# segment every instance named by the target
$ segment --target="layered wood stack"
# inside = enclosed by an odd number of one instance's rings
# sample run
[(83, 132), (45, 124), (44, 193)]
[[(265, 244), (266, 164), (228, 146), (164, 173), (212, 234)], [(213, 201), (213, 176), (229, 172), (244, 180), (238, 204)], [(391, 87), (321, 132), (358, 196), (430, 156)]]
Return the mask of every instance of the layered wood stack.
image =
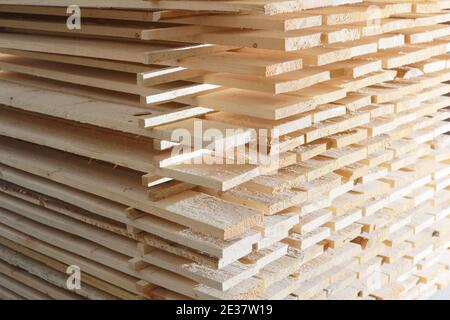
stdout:
[[(450, 85), (450, 25), (450, 1), (274, 0), (204, 1), (76, 0), (81, 7), (81, 29), (67, 27), (67, 8), (73, 1), (0, 0), (0, 298), (13, 299), (424, 299), (450, 284), (450, 145), (448, 113)], [(82, 287), (71, 291), (67, 288), (68, 266), (80, 267)], [(249, 154), (257, 146), (258, 154)]]

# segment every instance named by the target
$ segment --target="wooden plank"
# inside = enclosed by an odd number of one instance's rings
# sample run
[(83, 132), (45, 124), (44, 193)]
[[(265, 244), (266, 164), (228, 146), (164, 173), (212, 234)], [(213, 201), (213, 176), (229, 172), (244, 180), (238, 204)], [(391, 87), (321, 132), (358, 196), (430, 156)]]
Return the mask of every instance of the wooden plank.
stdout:
[(215, 72), (225, 72), (237, 74), (243, 74), (267, 77), (274, 76), (289, 72), (295, 71), (301, 69), (303, 65), (301, 57), (287, 53), (269, 50), (270, 54), (266, 51), (260, 52), (243, 48), (236, 51), (220, 52), (213, 54), (200, 55), (196, 54), (189, 57), (172, 60), (170, 56), (166, 56), (166, 59), (160, 63), (174, 66), (178, 66), (193, 69), (210, 71)]
[[(204, 235), (169, 221), (137, 211), (139, 216), (132, 219), (126, 216), (127, 207), (115, 202), (69, 187), (54, 182), (25, 172), (1, 165), (2, 179), (10, 182), (27, 189), (46, 194), (50, 197), (63, 201), (103, 217), (129, 225), (148, 233), (143, 235), (143, 242), (147, 243), (152, 234), (173, 243), (179, 244), (207, 254), (212, 257), (219, 258), (218, 265), (224, 266), (248, 254), (252, 251), (252, 245), (260, 239), (260, 234), (255, 231), (249, 231), (240, 236), (227, 240), (211, 237), (212, 241), (204, 242)], [(156, 242), (152, 241), (148, 244), (153, 244)]]
[[(152, 247), (149, 247), (144, 250), (143, 260), (152, 264), (185, 276), (199, 282), (220, 290), (225, 291), (242, 281), (257, 273), (258, 269), (262, 267), (271, 260), (269, 259), (264, 263), (252, 265), (244, 264), (237, 262), (218, 270), (203, 266), (188, 259), (178, 257), (172, 254)], [(130, 256), (136, 255), (137, 248), (134, 241), (128, 239), (86, 224), (66, 217), (63, 217), (48, 210), (27, 204), (20, 200), (15, 200), (11, 197), (0, 195), (2, 199), (2, 207), (15, 212), (19, 211), (20, 215), (60, 230), (85, 238), (102, 245), (110, 249), (124, 254)], [(273, 259), (283, 254), (288, 249), (284, 246), (284, 250), (278, 250), (276, 255), (270, 259)], [(130, 243), (127, 249), (126, 242)]]
[[(172, 124), (165, 127), (157, 128), (150, 130), (139, 128), (139, 121), (146, 121), (141, 117), (154, 113), (145, 108), (137, 108), (133, 106), (115, 103), (116, 104), (100, 101), (95, 101), (89, 98), (40, 89), (35, 87), (18, 85), (12, 83), (4, 82), (1, 92), (1, 101), (3, 104), (27, 111), (36, 112), (65, 119), (107, 128), (159, 139), (172, 139), (172, 133), (177, 127)], [(247, 142), (251, 134), (248, 130), (240, 131), (238, 130), (221, 136), (229, 141), (227, 143), (218, 137), (211, 141), (204, 143), (213, 149), (222, 142), (226, 145), (231, 147), (236, 142), (242, 144)], [(203, 145), (203, 131), (200, 133), (194, 130), (196, 123), (201, 126), (206, 127), (213, 123), (204, 120), (196, 119), (184, 120), (184, 124), (190, 124), (191, 132), (189, 142), (190, 146)], [(77, 107), (77, 112), (70, 111), (75, 103)], [(167, 112), (159, 115), (163, 118), (167, 118)], [(51, 84), (51, 88), (57, 89), (54, 84)], [(64, 101), (61, 105), (57, 101)], [(98, 112), (98, 117), (93, 115)], [(11, 98), (11, 95), (18, 98)], [(11, 79), (10, 74), (7, 79)], [(161, 122), (165, 119), (159, 119)], [(168, 131), (167, 128), (173, 128)]]
[[(53, 119), (43, 118), (5, 108), (0, 108), (0, 120), (1, 124), (0, 134), (22, 140), (81, 155), (86, 157), (105, 161), (116, 165), (120, 165), (132, 169), (149, 173), (152, 168), (151, 159), (158, 154), (153, 151), (151, 140), (138, 139), (132, 136), (120, 135), (110, 131), (101, 131), (91, 128), (78, 127), (68, 123), (64, 123)], [(114, 143), (108, 143), (111, 138), (114, 134)]]
[(238, 88), (277, 94), (285, 93), (297, 90), (299, 90), (330, 79), (329, 71), (325, 70), (316, 70), (312, 69), (304, 69), (297, 71), (289, 72), (281, 75), (270, 77), (264, 77), (245, 75), (241, 75), (226, 73), (212, 73), (203, 75), (197, 78), (190, 79), (192, 81), (213, 84), (231, 88)]
[(311, 15), (308, 10), (308, 14), (296, 13), (279, 14), (270, 16), (264, 15), (252, 15), (248, 14), (242, 15), (225, 15), (211, 14), (182, 17), (175, 17), (161, 20), (161, 21), (173, 23), (212, 26), (236, 28), (244, 28), (255, 29), (288, 31), (297, 30), (320, 26), (322, 22), (322, 18), (319, 14), (315, 15)]
[(52, 300), (49, 296), (42, 293), (22, 283), (3, 274), (0, 274), (0, 280), (2, 283), (2, 287), (3, 287), (12, 292), (23, 297), (28, 300)]
[(116, 41), (81, 38), (70, 38), (39, 35), (13, 34), (2, 33), (0, 41), (0, 47), (10, 49), (15, 49), (78, 56), (131, 62), (149, 64), (171, 59), (177, 59), (202, 53), (206, 53), (226, 50), (226, 48), (208, 45), (178, 46), (171, 47), (166, 45), (135, 43), (126, 42), (120, 43)]
[[(121, 170), (109, 168), (101, 164), (97, 170), (92, 164), (87, 172), (86, 167), (83, 171), (89, 178), (85, 181), (81, 181), (82, 177), (78, 171), (77, 166), (84, 167), (85, 160), (49, 150), (41, 150), (40, 154), (35, 152), (33, 157), (27, 156), (21, 159), (35, 159), (34, 165), (25, 165), (35, 174), (44, 174), (53, 165), (65, 167), (68, 171), (61, 171), (56, 174), (52, 174), (52, 180), (78, 188), (82, 188), (85, 190), (96, 189), (91, 191), (106, 198), (110, 197), (129, 206), (138, 208), (177, 223), (187, 225), (193, 229), (225, 239), (230, 238), (247, 230), (261, 221), (262, 217), (259, 212), (218, 199), (204, 194), (191, 191), (187, 191), (166, 199), (156, 202), (149, 201), (145, 192), (140, 184), (140, 178), (127, 172), (120, 174)], [(10, 144), (12, 142), (3, 140), (8, 151), (4, 153), (3, 164), (13, 165), (7, 160), (14, 154)], [(100, 180), (93, 181), (94, 172), (103, 177), (110, 181), (103, 184), (104, 190), (89, 185), (93, 183), (97, 184)], [(198, 215), (196, 211), (191, 211), (200, 203), (204, 204), (205, 214)], [(22, 150), (14, 149), (18, 153), (26, 152), (26, 149), (33, 149), (37, 147), (25, 144)], [(111, 176), (100, 171), (112, 169)], [(52, 161), (45, 160), (53, 152)], [(70, 157), (73, 161), (68, 168), (64, 164), (69, 164)], [(123, 191), (123, 185), (128, 185), (127, 189)], [(113, 185), (113, 179), (119, 184)], [(217, 209), (223, 206), (223, 212)], [(45, 166), (39, 168), (38, 164)], [(70, 177), (74, 173), (75, 177)]]
[[(268, 0), (260, 2), (256, 2), (242, 0), (232, 1), (214, 1), (214, 3), (206, 3), (203, 1), (176, 1), (164, 0), (157, 3), (139, 0), (132, 0), (132, 2), (124, 3), (118, 0), (98, 0), (94, 3), (87, 0), (80, 0), (79, 5), (83, 7), (102, 8), (162, 9), (199, 10), (234, 12), (241, 12), (271, 14), (287, 13), (300, 11), (304, 9), (308, 9), (344, 4), (350, 4), (362, 2), (360, 0), (326, 0), (319, 2), (311, 0), (304, 0), (300, 2), (291, 0), (278, 1)], [(18, 1), (6, 0), (2, 0), (0, 4), (29, 5), (42, 5), (44, 4), (36, 0), (22, 0)], [(44, 5), (49, 6), (67, 6), (71, 5), (71, 1), (63, 0), (59, 1), (55, 0), (47, 0)]]
[[(180, 11), (148, 11), (144, 10), (106, 9), (84, 8), (83, 12), (83, 16), (87, 18), (93, 18), (106, 19), (119, 20), (142, 21), (157, 21), (164, 19), (182, 17), (184, 14)], [(0, 5), (0, 12), (31, 14), (36, 15), (61, 16), (67, 16), (67, 9), (62, 7), (42, 7), (18, 5)]]
[(205, 84), (193, 85), (184, 82), (161, 84), (150, 87), (137, 86), (136, 76), (131, 74), (86, 67), (34, 60), (2, 55), (0, 58), (0, 67), (4, 70), (48, 78), (54, 80), (67, 82), (109, 90), (138, 95), (145, 97), (146, 103), (151, 104), (166, 102), (181, 96), (188, 95), (210, 90), (218, 88), (217, 86)]
[[(226, 89), (215, 92), (197, 95), (189, 98), (181, 98), (176, 100), (200, 107), (212, 108), (215, 110), (241, 114), (258, 117), (271, 120), (278, 120), (311, 110), (316, 106), (316, 102), (312, 98), (282, 95), (274, 96), (270, 94), (259, 93), (247, 90), (237, 89)], [(255, 110), (255, 104), (257, 107)]]
[[(19, 268), (30, 273), (35, 276), (40, 278), (49, 283), (61, 288), (66, 289), (66, 274), (61, 271), (54, 270), (45, 265), (7, 248), (1, 245), (0, 249), (2, 253), (1, 257), (5, 263), (2, 263), (2, 273), (11, 275), (10, 271), (14, 270), (20, 274), (18, 278), (31, 279), (31, 283), (27, 282), (29, 285), (35, 280), (31, 277), (23, 277), (25, 273), (18, 271)], [(86, 285), (82, 288), (76, 290), (72, 296), (68, 291), (66, 295), (59, 295), (58, 298), (63, 299), (78, 299), (82, 297), (86, 298), (102, 300), (108, 300), (110, 299), (115, 300), (113, 296), (105, 293), (90, 286), (91, 285)], [(6, 263), (10, 265), (8, 267)]]

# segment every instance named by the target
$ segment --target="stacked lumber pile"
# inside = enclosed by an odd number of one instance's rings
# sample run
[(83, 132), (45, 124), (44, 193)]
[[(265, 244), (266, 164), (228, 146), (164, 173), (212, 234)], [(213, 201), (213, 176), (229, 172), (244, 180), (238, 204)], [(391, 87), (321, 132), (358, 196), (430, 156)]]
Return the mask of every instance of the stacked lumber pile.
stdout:
[[(450, 84), (450, 25), (450, 1), (388, 0), (219, 0), (209, 1), (77, 0), (81, 8), (81, 29), (67, 27), (67, 8), (73, 1), (0, 0), (0, 299), (424, 299), (450, 284), (450, 137), (444, 134), (449, 131)], [(81, 269), (81, 288), (67, 288), (68, 267)]]

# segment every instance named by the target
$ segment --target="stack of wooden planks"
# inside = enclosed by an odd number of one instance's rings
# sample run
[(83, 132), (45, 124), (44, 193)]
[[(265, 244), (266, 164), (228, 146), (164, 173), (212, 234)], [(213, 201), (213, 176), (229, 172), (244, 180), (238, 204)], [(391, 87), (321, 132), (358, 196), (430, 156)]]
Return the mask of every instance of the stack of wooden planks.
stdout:
[[(450, 0), (161, 0), (77, 0), (81, 8), (72, 7), (72, 0), (0, 0), (0, 299), (18, 299), (426, 299), (450, 284), (450, 144), (449, 99), (450, 63)], [(73, 269), (81, 272), (81, 285), (69, 286), (68, 278), (73, 280)]]

